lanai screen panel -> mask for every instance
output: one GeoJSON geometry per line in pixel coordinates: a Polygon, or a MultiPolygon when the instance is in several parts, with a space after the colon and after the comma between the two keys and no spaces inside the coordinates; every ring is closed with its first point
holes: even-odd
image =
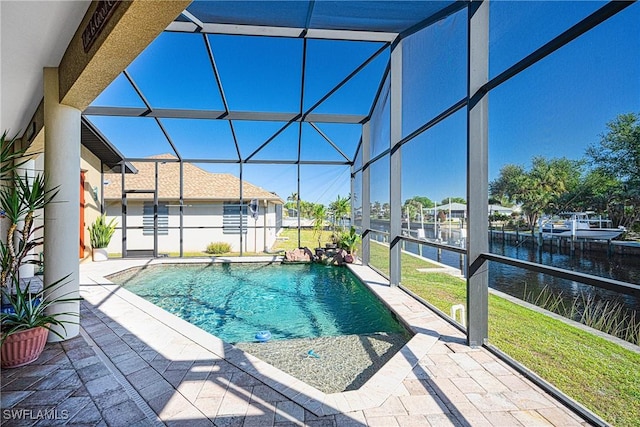
{"type": "Polygon", "coordinates": [[[299,103],[302,75],[303,40],[294,38],[250,36],[208,35],[212,54],[219,72],[220,81],[226,96],[229,111],[279,112],[295,113],[299,111],[299,103]]]}
{"type": "Polygon", "coordinates": [[[350,167],[346,165],[302,165],[300,174],[301,182],[301,188],[300,195],[301,199],[312,203],[328,205],[332,202],[336,200],[337,196],[344,198],[349,198],[350,194],[350,167]]]}
{"type": "Polygon", "coordinates": [[[389,264],[390,222],[390,189],[389,185],[390,175],[390,159],[388,153],[370,165],[371,175],[370,191],[371,209],[371,229],[374,230],[370,235],[371,245],[371,250],[370,265],[381,271],[384,274],[389,275],[389,264]]]}
{"type": "Polygon", "coordinates": [[[223,110],[223,103],[211,65],[205,41],[201,35],[181,33],[163,32],[128,66],[126,72],[128,77],[140,92],[151,108],[210,110],[223,110]]]}
{"type": "MultiPolygon", "coordinates": [[[[489,98],[489,176],[492,198],[520,210],[525,218],[519,225],[523,227],[530,221],[538,232],[540,217],[549,217],[565,212],[597,212],[594,216],[606,211],[614,222],[603,227],[616,227],[628,193],[623,185],[624,177],[612,175],[606,179],[597,171],[598,165],[588,153],[590,146],[597,153],[602,151],[599,141],[612,130],[607,124],[616,122],[620,115],[640,112],[640,64],[636,59],[640,51],[640,37],[637,30],[640,8],[638,4],[634,4],[526,69],[491,91],[489,98]],[[522,191],[517,194],[509,194],[509,183],[519,185],[522,191]]],[[[561,254],[548,258],[532,249],[531,260],[542,264],[585,271],[597,275],[615,274],[617,269],[606,267],[593,269],[591,265],[575,265],[576,259],[561,254]]],[[[513,257],[518,255],[499,245],[491,245],[491,251],[513,257]]],[[[517,226],[511,218],[505,218],[507,226],[517,226]]],[[[568,6],[557,3],[558,12],[568,6]]],[[[614,172],[619,168],[609,168],[607,172],[614,172]]],[[[583,6],[588,11],[593,6],[583,6]]],[[[621,275],[619,280],[629,280],[621,275]]]]}
{"type": "Polygon", "coordinates": [[[385,80],[374,108],[371,116],[370,127],[370,153],[369,158],[373,159],[382,154],[390,149],[391,141],[390,116],[391,112],[390,93],[390,81],[388,75],[385,80]]]}
{"type": "Polygon", "coordinates": [[[363,193],[362,188],[362,171],[356,173],[353,179],[353,191],[351,195],[352,201],[352,213],[351,215],[354,221],[354,225],[359,232],[361,232],[363,212],[363,202],[362,197],[363,193]]]}
{"type": "Polygon", "coordinates": [[[154,118],[146,117],[108,116],[86,116],[115,147],[128,159],[139,159],[161,154],[167,154],[176,155],[175,151],[166,137],[158,123],[154,118]]]}
{"type": "Polygon", "coordinates": [[[107,107],[122,107],[145,108],[144,102],[140,96],[135,90],[130,81],[124,74],[120,74],[91,104],[92,106],[107,107]]]}
{"type": "Polygon", "coordinates": [[[454,220],[450,212],[449,199],[466,200],[467,187],[466,182],[466,110],[461,110],[454,114],[403,145],[402,150],[403,158],[401,175],[402,183],[403,216],[409,216],[410,223],[405,223],[403,228],[411,227],[411,231],[406,234],[418,237],[420,206],[422,206],[423,212],[429,219],[431,226],[425,226],[425,236],[441,240],[444,243],[464,246],[464,241],[460,243],[460,229],[464,224],[465,213],[462,213],[462,222],[457,213],[454,220]],[[437,205],[436,217],[440,211],[445,216],[440,218],[435,235],[433,228],[433,216],[437,205]]]}
{"type": "Polygon", "coordinates": [[[371,247],[370,265],[387,275],[389,274],[389,258],[390,215],[391,211],[390,200],[390,160],[389,151],[391,142],[390,127],[391,114],[390,109],[390,79],[387,75],[373,109],[370,124],[370,152],[368,156],[371,161],[368,165],[370,172],[370,208],[371,216],[370,227],[374,232],[370,233],[371,247]]]}
{"type": "MultiPolygon", "coordinates": [[[[222,242],[229,244],[232,250],[239,251],[240,245],[240,209],[239,196],[240,192],[239,169],[239,164],[209,163],[184,163],[183,168],[183,207],[182,222],[183,232],[182,236],[184,252],[191,254],[195,253],[204,255],[209,244],[222,242]],[[226,211],[227,221],[223,218],[226,211]]],[[[173,227],[179,232],[180,222],[180,207],[178,203],[173,203],[170,210],[173,227]]],[[[166,239],[174,245],[177,241],[166,239]]]]}
{"type": "Polygon", "coordinates": [[[239,157],[232,131],[228,121],[221,120],[201,119],[159,119],[180,156],[182,159],[197,160],[203,160],[214,159],[225,161],[238,161],[239,157]]]}
{"type": "Polygon", "coordinates": [[[490,78],[494,77],[565,31],[570,27],[605,5],[607,1],[493,1],[490,6],[489,50],[490,62],[490,78]]]}
{"type": "Polygon", "coordinates": [[[424,29],[404,39],[402,46],[402,75],[403,79],[402,106],[402,136],[406,137],[444,112],[466,97],[467,85],[466,79],[467,69],[467,11],[464,9],[431,26],[424,29]]]}
{"type": "Polygon", "coordinates": [[[307,39],[306,46],[305,78],[303,112],[368,115],[378,86],[372,82],[379,82],[389,61],[389,51],[387,43],[377,42],[366,42],[346,40],[307,39]]]}
{"type": "Polygon", "coordinates": [[[450,1],[394,1],[390,2],[374,1],[264,1],[218,1],[214,2],[204,1],[195,1],[186,9],[199,20],[205,23],[210,22],[229,24],[320,29],[370,31],[398,33],[412,27],[428,17],[454,3],[450,1]]]}

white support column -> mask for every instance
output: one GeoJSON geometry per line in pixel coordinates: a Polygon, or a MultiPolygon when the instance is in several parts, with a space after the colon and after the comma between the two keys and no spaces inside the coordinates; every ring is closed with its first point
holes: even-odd
{"type": "MultiPolygon", "coordinates": [[[[45,173],[47,177],[47,188],[57,188],[58,192],[53,203],[48,204],[45,209],[44,251],[45,263],[44,282],[46,286],[65,278],[64,283],[51,293],[52,297],[68,294],[67,297],[79,296],[79,270],[78,249],[79,245],[80,155],[80,125],[81,113],[78,109],[60,104],[59,99],[58,68],[44,68],[44,113],[45,135],[45,173]]],[[[79,313],[79,302],[57,304],[49,308],[49,313],[79,313]]],[[[76,336],[79,332],[79,324],[65,324],[66,331],[61,328],[55,328],[66,339],[76,336]]],[[[48,341],[53,342],[62,340],[56,335],[50,332],[48,341]]],[[[79,322],[79,316],[64,316],[68,321],[79,322]]]]}

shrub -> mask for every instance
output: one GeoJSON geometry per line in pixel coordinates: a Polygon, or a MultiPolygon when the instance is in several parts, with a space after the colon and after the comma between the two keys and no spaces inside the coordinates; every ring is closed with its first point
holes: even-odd
{"type": "Polygon", "coordinates": [[[211,242],[207,247],[205,252],[211,254],[222,254],[226,253],[231,252],[231,246],[229,243],[223,242],[211,242]]]}
{"type": "Polygon", "coordinates": [[[90,243],[93,249],[103,248],[107,248],[116,228],[115,218],[111,219],[107,224],[105,215],[100,215],[90,227],[89,225],[90,243]]]}

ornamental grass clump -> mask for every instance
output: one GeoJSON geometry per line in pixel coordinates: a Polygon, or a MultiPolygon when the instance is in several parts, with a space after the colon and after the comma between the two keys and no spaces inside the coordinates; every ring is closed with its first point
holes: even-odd
{"type": "Polygon", "coordinates": [[[107,223],[105,215],[100,215],[89,228],[91,246],[95,249],[106,248],[108,246],[117,226],[114,218],[107,223]]]}
{"type": "Polygon", "coordinates": [[[553,292],[548,286],[544,286],[537,295],[525,289],[523,299],[537,306],[588,326],[636,345],[640,345],[640,315],[634,310],[627,309],[620,301],[608,301],[600,300],[589,294],[582,293],[568,302],[564,298],[562,294],[553,292]]]}
{"type": "Polygon", "coordinates": [[[207,247],[205,252],[209,254],[212,254],[217,255],[226,253],[231,252],[231,246],[229,243],[223,242],[211,242],[207,247]]]}

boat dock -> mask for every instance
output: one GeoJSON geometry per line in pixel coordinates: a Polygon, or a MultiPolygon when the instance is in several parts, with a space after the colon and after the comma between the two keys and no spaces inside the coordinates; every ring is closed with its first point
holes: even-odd
{"type": "Polygon", "coordinates": [[[519,245],[539,246],[542,251],[545,247],[562,249],[577,250],[583,252],[605,252],[609,254],[634,255],[640,255],[640,242],[634,241],[608,240],[598,240],[556,235],[549,233],[545,233],[526,231],[516,231],[496,230],[489,230],[490,243],[502,242],[519,245]]]}

